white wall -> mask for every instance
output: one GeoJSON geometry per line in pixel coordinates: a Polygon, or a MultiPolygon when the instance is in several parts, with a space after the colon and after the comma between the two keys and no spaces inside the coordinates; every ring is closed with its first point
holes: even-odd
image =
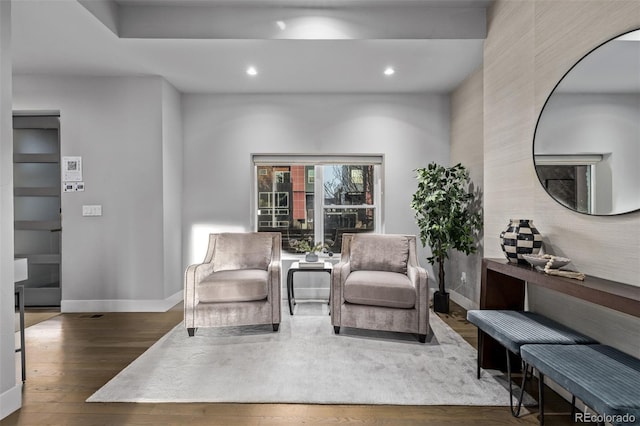
{"type": "Polygon", "coordinates": [[[592,94],[554,93],[545,107],[536,131],[535,150],[536,154],[611,153],[600,165],[596,166],[597,191],[596,196],[599,205],[613,212],[623,212],[635,210],[640,206],[640,168],[636,166],[640,161],[640,119],[640,94],[592,94]]]}
{"type": "Polygon", "coordinates": [[[12,104],[12,66],[10,46],[11,30],[11,2],[0,1],[0,420],[21,407],[21,385],[16,384],[16,364],[14,328],[15,324],[14,305],[14,294],[13,203],[13,179],[12,104]]]}
{"type": "MultiPolygon", "coordinates": [[[[248,230],[250,226],[250,153],[381,153],[385,155],[385,231],[389,233],[418,233],[409,202],[415,189],[414,169],[435,161],[445,164],[449,161],[449,101],[447,96],[431,95],[224,95],[181,95],[160,78],[120,78],[17,76],[14,82],[14,110],[60,110],[62,155],[78,155],[83,157],[85,192],[63,194],[62,294],[64,311],[163,310],[180,300],[183,270],[187,264],[201,261],[206,247],[206,234],[216,230],[248,230]],[[82,204],[102,204],[103,217],[81,217],[82,204]]],[[[423,264],[427,251],[421,250],[423,264]]]]}
{"type": "Polygon", "coordinates": [[[162,141],[163,217],[164,277],[164,298],[169,297],[182,289],[182,278],[183,274],[182,261],[182,201],[183,163],[181,95],[172,85],[163,80],[162,85],[162,141]]]}
{"type": "MultiPolygon", "coordinates": [[[[178,300],[167,300],[167,291],[181,288],[181,284],[165,282],[165,244],[179,244],[179,238],[172,234],[163,239],[165,224],[163,195],[170,195],[168,202],[175,202],[177,189],[170,187],[164,190],[163,165],[171,170],[170,177],[181,175],[180,166],[163,158],[165,153],[179,152],[179,118],[163,124],[163,116],[176,117],[177,96],[158,78],[127,77],[123,78],[14,76],[14,110],[59,110],[61,123],[61,151],[63,156],[82,156],[85,192],[62,194],[62,311],[164,310],[178,300]],[[100,204],[103,208],[103,217],[82,217],[81,212],[84,204],[100,204]],[[163,91],[172,99],[163,104],[163,91]]],[[[177,209],[170,209],[166,224],[176,227],[177,209]]],[[[175,265],[167,266],[168,270],[177,269],[175,265]]]]}
{"type": "MultiPolygon", "coordinates": [[[[425,166],[432,160],[446,165],[449,160],[449,101],[447,96],[432,95],[199,95],[183,95],[185,175],[183,220],[184,230],[185,264],[201,262],[206,250],[206,234],[211,231],[249,230],[251,222],[250,197],[252,184],[250,153],[384,153],[385,192],[383,196],[385,233],[419,233],[409,204],[416,186],[414,169],[425,166]]],[[[426,266],[425,253],[422,249],[421,263],[426,266]]]]}
{"type": "MultiPolygon", "coordinates": [[[[482,205],[482,190],[484,170],[483,159],[483,105],[483,71],[481,67],[473,73],[461,84],[456,88],[451,97],[452,108],[451,131],[451,165],[461,163],[468,169],[474,192],[478,197],[479,209],[482,205]]],[[[476,253],[468,255],[452,249],[449,254],[450,258],[445,264],[445,278],[446,284],[451,293],[451,299],[466,309],[477,309],[480,296],[481,263],[484,253],[482,243],[482,233],[480,232],[476,253]],[[461,279],[464,273],[465,279],[461,279]]]]}

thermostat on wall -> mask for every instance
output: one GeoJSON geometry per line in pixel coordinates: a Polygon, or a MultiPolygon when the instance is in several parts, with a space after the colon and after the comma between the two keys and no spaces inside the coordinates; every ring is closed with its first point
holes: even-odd
{"type": "Polygon", "coordinates": [[[62,180],[66,182],[73,181],[75,182],[82,181],[82,158],[78,156],[66,156],[62,158],[62,180]]]}

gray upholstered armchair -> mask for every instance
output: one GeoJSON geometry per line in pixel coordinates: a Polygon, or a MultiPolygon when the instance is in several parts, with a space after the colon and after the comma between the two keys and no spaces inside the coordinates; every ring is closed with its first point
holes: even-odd
{"type": "Polygon", "coordinates": [[[418,265],[416,251],[416,236],[371,234],[343,234],[341,261],[334,266],[331,279],[332,283],[331,318],[336,334],[340,333],[340,327],[349,327],[411,333],[416,333],[420,342],[425,343],[428,330],[428,312],[429,298],[426,270],[418,265]]]}
{"type": "Polygon", "coordinates": [[[214,327],[236,325],[272,324],[274,332],[278,330],[281,316],[281,233],[253,233],[232,233],[210,234],[208,250],[203,263],[189,266],[185,273],[184,321],[189,335],[193,336],[198,327],[214,327]]]}

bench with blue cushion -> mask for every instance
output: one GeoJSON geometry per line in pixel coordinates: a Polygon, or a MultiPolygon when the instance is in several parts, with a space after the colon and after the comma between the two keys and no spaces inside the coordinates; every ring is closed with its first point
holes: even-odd
{"type": "Polygon", "coordinates": [[[526,365],[521,390],[520,397],[518,401],[517,410],[514,410],[512,399],[511,369],[509,352],[520,355],[520,348],[527,344],[556,344],[560,345],[591,344],[598,343],[589,337],[575,331],[542,315],[525,311],[501,310],[469,310],[466,319],[478,328],[478,346],[477,377],[480,378],[481,370],[484,334],[491,337],[506,348],[507,362],[507,371],[510,394],[510,402],[512,414],[517,417],[520,411],[523,395],[528,375],[526,365]]]}
{"type": "Polygon", "coordinates": [[[544,397],[543,388],[545,375],[583,402],[614,425],[640,425],[640,359],[634,357],[608,346],[602,345],[563,345],[529,344],[520,348],[521,356],[524,362],[536,369],[539,373],[539,386],[540,424],[544,424],[544,397]]]}

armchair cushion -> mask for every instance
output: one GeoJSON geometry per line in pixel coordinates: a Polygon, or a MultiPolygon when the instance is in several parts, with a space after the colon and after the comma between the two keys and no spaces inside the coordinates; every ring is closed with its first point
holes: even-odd
{"type": "Polygon", "coordinates": [[[267,286],[268,282],[268,272],[260,269],[247,269],[243,270],[231,270],[215,272],[198,284],[197,292],[199,301],[204,303],[225,302],[242,302],[263,300],[267,298],[268,292],[267,286]]]}
{"type": "Polygon", "coordinates": [[[407,276],[400,273],[384,271],[361,271],[353,272],[347,276],[344,286],[344,297],[345,301],[355,304],[409,309],[414,308],[416,301],[416,290],[407,276]]]}
{"type": "Polygon", "coordinates": [[[352,271],[358,271],[362,270],[371,271],[383,271],[399,273],[406,275],[409,252],[409,241],[407,237],[400,235],[358,234],[353,236],[353,240],[351,244],[350,262],[352,271]]]}
{"type": "Polygon", "coordinates": [[[252,233],[223,233],[218,236],[216,243],[214,259],[214,272],[233,270],[258,269],[267,271],[271,259],[272,245],[272,236],[268,234],[252,233]]]}

